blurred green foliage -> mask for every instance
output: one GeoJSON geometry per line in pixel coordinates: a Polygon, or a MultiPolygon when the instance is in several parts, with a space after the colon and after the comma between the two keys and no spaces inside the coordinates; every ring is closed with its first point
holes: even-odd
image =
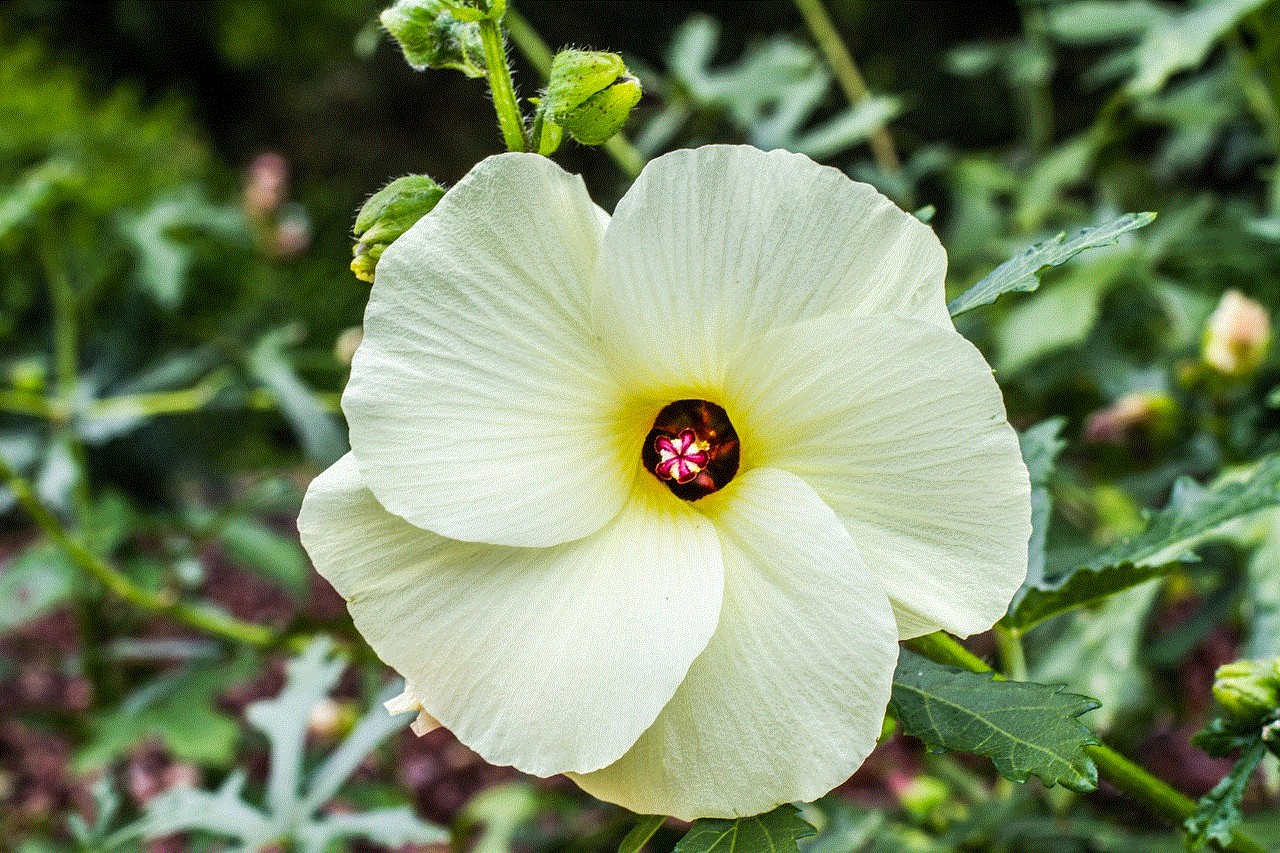
{"type": "MultiPolygon", "coordinates": [[[[244,833],[308,832],[287,819],[314,764],[301,742],[336,737],[307,716],[325,694],[367,705],[384,676],[329,591],[310,572],[291,528],[303,485],[346,446],[336,401],[368,288],[349,274],[354,213],[373,191],[409,171],[449,183],[501,144],[481,82],[440,70],[413,75],[375,25],[379,3],[223,1],[207,4],[14,2],[0,10],[0,457],[68,533],[65,541],[30,524],[17,487],[0,491],[0,851],[136,849],[141,826],[198,827],[209,806],[258,815],[244,833]],[[280,693],[282,660],[315,632],[337,636],[350,673],[313,647],[280,693]],[[241,721],[254,698],[308,695],[277,716],[249,711],[259,739],[241,721]],[[202,777],[206,793],[180,792],[149,760],[202,777]]],[[[1058,683],[1103,705],[1080,719],[1204,802],[1192,835],[1226,837],[1242,817],[1260,840],[1280,836],[1275,760],[1261,758],[1261,731],[1236,732],[1246,763],[1234,765],[1221,737],[1200,754],[1189,740],[1213,715],[1209,675],[1219,662],[1280,652],[1280,512],[1273,507],[1280,436],[1280,349],[1237,373],[1218,370],[1205,355],[1208,318],[1230,289],[1257,301],[1271,321],[1280,302],[1280,0],[1065,0],[988,4],[836,2],[825,5],[866,79],[867,97],[851,103],[830,60],[791,4],[528,2],[515,6],[549,42],[619,51],[646,91],[625,131],[643,155],[715,141],[799,149],[877,187],[936,227],[950,255],[949,296],[959,297],[980,281],[1000,285],[956,322],[993,362],[1034,476],[1036,519],[1029,582],[986,650],[1012,679],[1058,683]],[[1033,244],[1058,261],[1054,239],[1101,227],[1107,239],[1034,279],[1010,273],[1033,244]],[[1105,230],[1131,210],[1159,213],[1150,226],[1105,230]],[[867,146],[887,126],[892,156],[867,146]]],[[[1104,796],[1004,783],[988,765],[933,755],[893,737],[850,785],[862,806],[839,791],[780,823],[816,827],[801,853],[915,850],[1177,850],[1183,842],[1153,819],[1104,796]]],[[[418,824],[404,802],[487,851],[592,851],[617,847],[632,819],[564,787],[483,768],[442,735],[396,739],[397,763],[358,763],[386,735],[370,715],[358,746],[334,746],[351,778],[338,811],[387,810],[386,838],[418,824]]],[[[566,142],[556,159],[586,176],[597,199],[618,198],[627,182],[605,155],[566,142]]],[[[515,80],[526,98],[544,81],[521,59],[515,80]]],[[[178,849],[212,850],[223,833],[189,835],[178,849]]],[[[682,831],[659,825],[650,849],[671,850],[682,831]]]]}

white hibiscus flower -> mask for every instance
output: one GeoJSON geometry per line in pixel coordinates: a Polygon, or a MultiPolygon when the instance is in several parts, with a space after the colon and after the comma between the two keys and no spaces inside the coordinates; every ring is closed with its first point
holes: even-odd
{"type": "Polygon", "coordinates": [[[358,630],[410,686],[397,708],[422,708],[421,724],[441,723],[487,760],[543,776],[566,772],[586,791],[641,813],[730,817],[818,797],[846,779],[873,749],[889,694],[898,640],[943,628],[964,636],[992,625],[1024,577],[1029,526],[1029,481],[989,366],[951,324],[942,298],[946,253],[930,230],[872,189],[798,155],[739,146],[670,153],[650,163],[610,217],[592,203],[582,182],[538,155],[504,154],[482,162],[381,256],[344,403],[354,450],[311,484],[299,519],[303,541],[319,569],[347,600],[358,630]]]}

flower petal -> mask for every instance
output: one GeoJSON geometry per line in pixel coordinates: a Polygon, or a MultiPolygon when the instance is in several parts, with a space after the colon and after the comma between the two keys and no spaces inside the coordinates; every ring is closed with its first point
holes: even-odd
{"type": "Polygon", "coordinates": [[[757,814],[784,802],[815,799],[848,778],[873,748],[881,728],[897,654],[897,635],[890,606],[837,518],[802,480],[779,470],[757,469],[744,473],[721,492],[702,501],[720,533],[726,570],[724,602],[717,631],[655,723],[619,761],[595,773],[572,776],[587,792],[644,814],[667,814],[686,819],[757,814]]]}
{"type": "Polygon", "coordinates": [[[383,509],[363,483],[350,453],[311,483],[299,519],[299,532],[318,569],[348,601],[354,623],[380,657],[404,676],[427,716],[436,719],[487,760],[544,776],[568,770],[590,771],[615,760],[651,724],[715,629],[723,590],[723,565],[714,525],[657,485],[638,487],[619,515],[590,537],[553,548],[533,549],[459,543],[419,529],[383,509]]]}
{"type": "Polygon", "coordinates": [[[606,231],[597,272],[593,315],[622,376],[635,377],[639,388],[653,389],[655,381],[693,388],[719,385],[726,364],[743,340],[753,339],[771,328],[830,313],[852,315],[899,313],[952,329],[944,301],[945,252],[933,231],[866,184],[856,183],[837,170],[785,151],[764,152],[747,146],[710,146],[670,153],[651,161],[620,202],[606,231]]]}
{"type": "Polygon", "coordinates": [[[603,229],[601,212],[593,205],[580,178],[567,174],[542,156],[510,154],[485,159],[380,257],[365,319],[365,331],[343,399],[353,448],[366,484],[385,508],[418,526],[454,539],[526,546],[554,545],[590,534],[614,516],[629,493],[636,470],[633,449],[623,449],[615,425],[617,391],[607,375],[588,325],[588,287],[603,229]]]}
{"type": "Polygon", "coordinates": [[[905,318],[883,316],[857,319],[823,318],[773,333],[742,349],[730,370],[727,406],[753,464],[779,467],[805,479],[846,524],[861,555],[880,580],[893,603],[903,639],[942,628],[964,636],[988,628],[1001,616],[1025,576],[1030,523],[1029,484],[1016,436],[1006,419],[1001,394],[981,353],[959,334],[905,318]]]}

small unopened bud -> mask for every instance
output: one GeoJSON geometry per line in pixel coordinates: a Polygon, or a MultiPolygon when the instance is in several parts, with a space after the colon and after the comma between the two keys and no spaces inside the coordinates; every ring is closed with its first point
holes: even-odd
{"type": "Polygon", "coordinates": [[[1261,363],[1270,343],[1271,332],[1269,315],[1262,305],[1233,289],[1224,294],[1219,304],[1209,319],[1204,333],[1202,357],[1204,362],[1218,372],[1228,377],[1239,378],[1253,373],[1261,363]]]}
{"type": "Polygon", "coordinates": [[[1084,436],[1090,443],[1113,444],[1122,444],[1139,432],[1153,440],[1161,440],[1172,436],[1178,415],[1176,402],[1167,394],[1148,392],[1135,392],[1126,395],[1106,408],[1093,412],[1086,421],[1084,428],[1084,436]]]}
{"type": "Polygon", "coordinates": [[[616,54],[593,51],[563,50],[553,60],[545,104],[546,115],[579,142],[588,145],[602,144],[618,132],[641,97],[642,91],[638,80],[628,72],[620,56],[616,54]]]}
{"type": "Polygon", "coordinates": [[[1216,671],[1213,689],[1214,696],[1225,711],[1232,716],[1248,720],[1264,717],[1276,711],[1280,704],[1280,658],[1273,660],[1242,660],[1220,666],[1216,671]]]}
{"type": "Polygon", "coordinates": [[[356,218],[352,231],[358,241],[353,250],[352,272],[361,280],[372,282],[377,262],[383,250],[436,205],[446,191],[426,175],[407,175],[395,180],[369,198],[356,218]]]}
{"type": "Polygon", "coordinates": [[[400,0],[380,14],[380,22],[398,42],[408,64],[416,70],[450,68],[460,71],[472,78],[482,78],[486,73],[481,33],[473,15],[457,14],[466,7],[440,0],[400,0]]]}

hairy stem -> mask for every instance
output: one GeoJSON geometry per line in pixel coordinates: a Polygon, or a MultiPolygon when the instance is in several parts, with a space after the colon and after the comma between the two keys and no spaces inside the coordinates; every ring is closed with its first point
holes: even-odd
{"type": "Polygon", "coordinates": [[[141,609],[162,613],[200,630],[231,640],[261,647],[276,643],[277,635],[272,629],[239,620],[215,610],[199,607],[177,600],[171,593],[148,590],[135,584],[132,580],[72,538],[53,515],[39,500],[29,482],[18,476],[0,458],[0,479],[14,494],[17,501],[45,534],[67,553],[78,566],[94,577],[116,596],[141,609]]]}
{"type": "Polygon", "coordinates": [[[516,97],[501,31],[496,20],[487,17],[480,20],[479,24],[491,93],[500,128],[508,151],[528,152],[528,140],[516,97]]]}

